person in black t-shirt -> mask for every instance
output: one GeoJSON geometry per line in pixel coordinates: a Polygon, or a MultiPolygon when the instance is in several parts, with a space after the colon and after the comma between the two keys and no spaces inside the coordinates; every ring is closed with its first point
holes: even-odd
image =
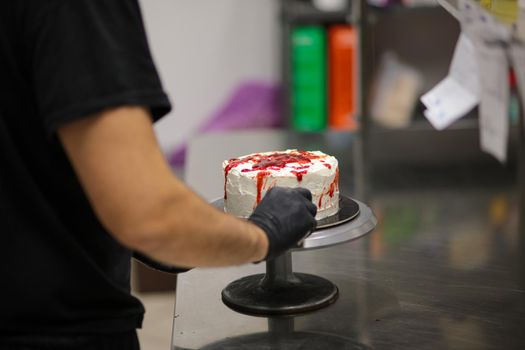
{"type": "Polygon", "coordinates": [[[170,111],[170,103],[163,90],[149,51],[137,0],[2,0],[0,7],[0,244],[2,250],[0,265],[0,349],[138,349],[135,329],[141,326],[144,308],[130,293],[130,260],[134,251],[145,259],[164,265],[185,267],[233,265],[270,259],[292,246],[315,227],[315,207],[307,190],[272,189],[247,221],[219,212],[197,196],[172,174],[157,144],[152,123],[170,111]]]}

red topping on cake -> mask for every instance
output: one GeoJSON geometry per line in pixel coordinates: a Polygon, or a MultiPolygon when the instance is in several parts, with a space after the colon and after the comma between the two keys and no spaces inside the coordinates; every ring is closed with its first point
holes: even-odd
{"type": "MultiPolygon", "coordinates": [[[[298,182],[302,181],[303,175],[307,174],[312,160],[327,157],[324,155],[318,155],[311,152],[303,151],[294,151],[290,152],[276,152],[268,154],[254,154],[246,157],[230,159],[224,169],[225,176],[224,195],[224,199],[227,200],[226,187],[226,180],[229,173],[232,169],[242,164],[251,163],[251,168],[242,169],[241,172],[261,171],[257,175],[257,203],[260,203],[262,189],[264,180],[271,173],[267,170],[273,170],[277,171],[284,168],[289,164],[298,164],[298,166],[291,166],[291,171],[297,178],[298,182]]],[[[330,170],[332,165],[324,163],[330,170]]],[[[333,191],[331,188],[330,192],[333,197],[333,191]]]]}
{"type": "Polygon", "coordinates": [[[262,189],[264,182],[265,178],[271,173],[266,171],[262,171],[257,174],[257,193],[256,202],[258,205],[261,200],[261,197],[262,189]]]}
{"type": "Polygon", "coordinates": [[[306,165],[306,166],[293,167],[293,169],[298,170],[302,170],[309,169],[310,167],[310,165],[306,165]]]}
{"type": "Polygon", "coordinates": [[[334,179],[330,185],[328,194],[329,194],[330,197],[333,197],[335,190],[338,190],[339,188],[338,181],[339,183],[339,169],[336,169],[336,174],[334,178],[334,179]]]}
{"type": "Polygon", "coordinates": [[[224,169],[224,200],[228,199],[227,198],[226,186],[227,182],[227,177],[231,169],[237,165],[236,162],[240,161],[236,158],[232,158],[234,159],[230,159],[228,163],[224,169]]]}
{"type": "Polygon", "coordinates": [[[228,164],[225,168],[225,175],[227,175],[231,169],[241,164],[252,163],[251,169],[247,168],[242,170],[244,172],[266,170],[268,169],[273,170],[279,170],[285,167],[289,164],[302,164],[299,168],[295,167],[295,169],[307,169],[312,160],[321,158],[324,156],[305,151],[295,151],[287,153],[281,152],[276,152],[268,154],[254,154],[240,159],[236,158],[229,160],[228,164]]]}
{"type": "Polygon", "coordinates": [[[307,170],[299,171],[292,170],[294,171],[290,171],[297,177],[298,182],[301,182],[303,177],[303,175],[307,174],[307,170]]]}

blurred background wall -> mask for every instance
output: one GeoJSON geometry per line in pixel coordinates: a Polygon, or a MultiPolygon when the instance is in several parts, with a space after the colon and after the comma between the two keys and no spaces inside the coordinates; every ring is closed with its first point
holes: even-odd
{"type": "Polygon", "coordinates": [[[276,84],[279,79],[279,9],[277,0],[140,0],[152,51],[164,85],[174,105],[174,111],[155,126],[163,150],[167,153],[171,152],[209,118],[233,94],[237,87],[248,81],[257,81],[276,84]]]}

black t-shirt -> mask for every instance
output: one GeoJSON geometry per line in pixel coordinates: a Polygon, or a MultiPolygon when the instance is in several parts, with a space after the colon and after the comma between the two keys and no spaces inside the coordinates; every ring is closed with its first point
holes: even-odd
{"type": "Polygon", "coordinates": [[[130,251],[119,244],[102,226],[93,211],[56,136],[57,127],[111,107],[126,105],[148,106],[155,120],[170,111],[170,103],[162,89],[149,49],[137,0],[2,0],[0,4],[0,332],[81,333],[116,332],[140,327],[144,310],[140,302],[130,294],[130,251]]]}

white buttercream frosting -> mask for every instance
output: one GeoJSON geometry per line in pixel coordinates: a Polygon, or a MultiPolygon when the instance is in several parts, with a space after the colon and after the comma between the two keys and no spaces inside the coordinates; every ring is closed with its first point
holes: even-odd
{"type": "Polygon", "coordinates": [[[222,162],[225,173],[225,211],[239,217],[248,217],[256,207],[258,197],[262,198],[269,189],[276,186],[287,187],[303,187],[309,189],[312,193],[312,202],[317,205],[318,211],[316,216],[317,220],[336,214],[339,208],[338,162],[336,158],[325,154],[319,151],[304,152],[295,150],[285,150],[287,151],[256,153],[244,156],[222,162]],[[300,161],[280,161],[278,166],[271,166],[277,157],[297,156],[300,161]],[[259,180],[260,189],[256,186],[259,180]]]}

